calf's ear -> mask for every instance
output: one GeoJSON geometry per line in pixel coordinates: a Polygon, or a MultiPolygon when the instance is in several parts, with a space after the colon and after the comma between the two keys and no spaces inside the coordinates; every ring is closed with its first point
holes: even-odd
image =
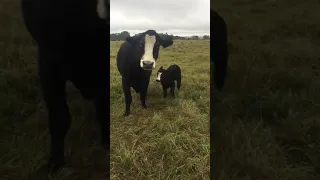
{"type": "Polygon", "coordinates": [[[164,48],[171,46],[173,44],[173,40],[161,40],[160,43],[160,45],[164,48]]]}
{"type": "Polygon", "coordinates": [[[133,45],[138,43],[134,38],[129,36],[129,37],[126,38],[126,41],[133,45]]]}

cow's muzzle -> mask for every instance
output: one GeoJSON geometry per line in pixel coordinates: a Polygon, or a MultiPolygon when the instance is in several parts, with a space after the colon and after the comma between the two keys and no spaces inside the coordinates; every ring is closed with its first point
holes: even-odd
{"type": "Polygon", "coordinates": [[[142,60],[141,66],[143,69],[148,70],[153,70],[155,67],[155,62],[154,61],[150,61],[144,60],[143,62],[142,60]]]}

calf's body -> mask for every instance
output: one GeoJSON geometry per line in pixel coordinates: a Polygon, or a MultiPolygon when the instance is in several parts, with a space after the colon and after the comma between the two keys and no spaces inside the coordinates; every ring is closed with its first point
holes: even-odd
{"type": "Polygon", "coordinates": [[[162,67],[158,70],[157,77],[156,81],[161,82],[163,90],[164,98],[166,98],[167,94],[167,89],[170,88],[170,92],[172,97],[175,98],[174,90],[175,88],[175,80],[177,83],[177,89],[179,90],[181,86],[181,70],[179,66],[175,64],[173,65],[172,65],[166,70],[162,67]]]}

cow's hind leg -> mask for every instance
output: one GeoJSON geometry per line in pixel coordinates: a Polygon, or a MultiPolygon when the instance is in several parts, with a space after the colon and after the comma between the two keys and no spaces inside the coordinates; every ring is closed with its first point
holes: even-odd
{"type": "Polygon", "coordinates": [[[48,163],[49,173],[54,173],[64,165],[64,140],[70,126],[71,120],[69,110],[66,99],[66,80],[61,74],[59,65],[52,62],[57,62],[61,60],[53,53],[49,53],[46,51],[39,51],[39,73],[41,86],[44,99],[48,113],[49,123],[49,127],[51,142],[50,158],[48,163]]]}
{"type": "Polygon", "coordinates": [[[122,80],[122,86],[125,98],[125,111],[124,116],[128,116],[130,113],[130,106],[132,102],[132,98],[130,89],[130,85],[129,82],[127,82],[123,77],[122,80]]]}

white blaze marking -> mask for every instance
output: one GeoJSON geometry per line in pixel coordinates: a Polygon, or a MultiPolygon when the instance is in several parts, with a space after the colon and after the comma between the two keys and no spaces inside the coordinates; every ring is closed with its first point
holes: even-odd
{"type": "Polygon", "coordinates": [[[145,36],[145,44],[144,51],[145,49],[144,55],[143,55],[141,60],[140,61],[140,66],[143,67],[143,62],[145,61],[149,61],[153,62],[153,68],[155,68],[155,64],[156,64],[155,60],[153,56],[153,51],[154,45],[156,41],[156,37],[154,35],[150,36],[147,33],[145,36]]]}
{"type": "Polygon", "coordinates": [[[156,79],[156,80],[160,81],[161,79],[161,74],[163,73],[159,72],[158,71],[158,75],[156,79]]]}
{"type": "Polygon", "coordinates": [[[97,0],[97,10],[98,16],[102,19],[106,19],[107,14],[105,5],[104,0],[97,0]]]}

